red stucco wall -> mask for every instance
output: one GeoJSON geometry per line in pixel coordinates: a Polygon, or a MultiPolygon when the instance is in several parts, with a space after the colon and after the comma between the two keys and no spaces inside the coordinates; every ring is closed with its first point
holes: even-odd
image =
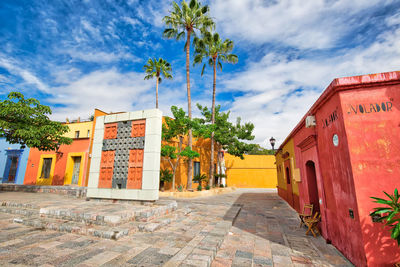
{"type": "Polygon", "coordinates": [[[394,188],[400,189],[400,84],[383,86],[381,85],[373,87],[341,92],[340,95],[342,103],[343,113],[350,151],[352,170],[358,205],[358,211],[360,219],[365,251],[369,266],[393,266],[395,262],[400,262],[400,249],[395,241],[391,239],[387,229],[383,229],[381,223],[373,223],[369,215],[377,205],[371,201],[370,196],[386,198],[382,191],[393,194],[394,188]]]}
{"type": "MultiPolygon", "coordinates": [[[[84,163],[85,165],[82,179],[85,180],[86,171],[87,166],[86,162],[87,162],[90,139],[88,138],[83,138],[79,139],[74,139],[71,145],[64,145],[60,146],[58,156],[57,154],[52,185],[64,185],[64,178],[66,170],[67,158],[68,153],[81,152],[85,152],[85,159],[84,163]]],[[[40,151],[32,147],[29,154],[27,167],[25,175],[24,184],[31,185],[35,185],[38,172],[40,158],[42,154],[56,154],[55,151],[40,151]]]]}
{"type": "Polygon", "coordinates": [[[317,185],[322,217],[321,227],[323,236],[328,239],[350,260],[357,266],[391,266],[395,263],[400,262],[400,249],[390,237],[388,230],[380,223],[373,223],[369,215],[377,205],[369,198],[373,196],[384,197],[382,190],[392,194],[395,188],[400,188],[400,72],[392,72],[335,79],[311,108],[287,138],[294,138],[296,161],[300,169],[301,179],[299,183],[300,199],[300,206],[310,202],[309,182],[305,165],[309,160],[315,163],[317,185]],[[304,122],[307,115],[315,115],[317,127],[305,128],[304,122]],[[338,147],[333,144],[333,137],[335,133],[338,137],[339,141],[338,147]],[[353,219],[350,215],[350,208],[354,215],[353,219]]]}

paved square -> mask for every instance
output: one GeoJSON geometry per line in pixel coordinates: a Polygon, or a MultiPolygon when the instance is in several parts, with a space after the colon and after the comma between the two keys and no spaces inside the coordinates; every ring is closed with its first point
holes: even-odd
{"type": "MultiPolygon", "coordinates": [[[[333,246],[327,245],[321,237],[315,238],[305,235],[305,228],[298,228],[297,214],[282,200],[274,193],[261,190],[242,189],[229,194],[211,197],[186,200],[178,200],[178,210],[190,208],[192,212],[185,215],[181,214],[176,220],[152,233],[138,232],[131,234],[116,241],[75,234],[36,229],[12,222],[16,214],[0,213],[0,266],[168,266],[352,266],[333,246]]],[[[37,195],[45,198],[46,194],[37,195]]],[[[66,204],[69,198],[65,198],[66,204]]]]}

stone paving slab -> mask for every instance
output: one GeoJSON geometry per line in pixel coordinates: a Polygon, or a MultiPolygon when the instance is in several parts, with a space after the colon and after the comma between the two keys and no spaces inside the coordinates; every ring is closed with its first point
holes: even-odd
{"type": "Polygon", "coordinates": [[[150,221],[175,211],[177,207],[176,201],[172,200],[165,200],[142,204],[141,202],[123,202],[113,203],[110,201],[96,201],[98,200],[85,201],[84,199],[68,198],[64,196],[52,194],[35,193],[15,192],[0,192],[0,212],[29,216],[39,215],[43,217],[55,218],[72,221],[82,222],[99,225],[105,225],[116,226],[131,221],[138,221],[145,222],[150,221]]]}
{"type": "Polygon", "coordinates": [[[178,210],[191,209],[190,213],[182,213],[176,220],[153,232],[138,232],[131,236],[126,236],[116,241],[48,230],[39,230],[12,222],[13,215],[8,213],[0,213],[0,266],[79,266],[83,267],[94,266],[285,266],[352,266],[333,246],[329,245],[320,237],[305,236],[305,228],[298,228],[297,214],[276,195],[260,190],[239,190],[234,193],[201,199],[178,200],[178,210]]]}

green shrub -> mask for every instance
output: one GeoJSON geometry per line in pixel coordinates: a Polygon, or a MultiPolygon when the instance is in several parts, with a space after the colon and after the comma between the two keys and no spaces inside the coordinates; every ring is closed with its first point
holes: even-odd
{"type": "Polygon", "coordinates": [[[223,188],[225,186],[222,184],[220,184],[220,187],[223,188]]]}
{"type": "Polygon", "coordinates": [[[208,190],[210,190],[210,186],[208,185],[206,185],[205,189],[208,190]]]}
{"type": "Polygon", "coordinates": [[[197,174],[199,175],[195,175],[193,178],[193,182],[199,183],[201,186],[202,181],[203,181],[207,180],[207,176],[204,174],[197,174]]]}
{"type": "Polygon", "coordinates": [[[177,188],[178,191],[181,192],[183,191],[183,186],[181,185],[180,184],[177,188]]]}
{"type": "Polygon", "coordinates": [[[376,201],[373,202],[380,204],[384,204],[386,207],[380,207],[374,208],[374,212],[371,213],[370,216],[376,216],[379,218],[375,221],[386,223],[384,224],[389,227],[391,232],[391,238],[397,241],[398,246],[400,246],[400,201],[399,203],[400,196],[396,188],[393,195],[389,195],[388,193],[384,192],[384,194],[390,199],[388,200],[384,199],[375,197],[370,197],[376,201]]]}
{"type": "Polygon", "coordinates": [[[163,182],[171,182],[173,177],[173,173],[168,169],[161,169],[160,172],[160,181],[163,182]]]}
{"type": "Polygon", "coordinates": [[[197,188],[198,191],[202,191],[202,186],[200,184],[197,188]]]}

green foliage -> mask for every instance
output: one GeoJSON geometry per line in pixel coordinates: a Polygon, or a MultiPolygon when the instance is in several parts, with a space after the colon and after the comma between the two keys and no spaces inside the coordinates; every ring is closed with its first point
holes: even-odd
{"type": "Polygon", "coordinates": [[[205,188],[206,190],[210,190],[210,185],[206,185],[205,188]]]}
{"type": "Polygon", "coordinates": [[[193,159],[199,157],[200,155],[199,153],[190,149],[190,147],[185,147],[185,149],[179,154],[183,157],[185,157],[189,159],[193,159]]]}
{"type": "Polygon", "coordinates": [[[400,200],[399,202],[400,197],[397,189],[395,189],[393,196],[385,192],[383,193],[389,198],[388,200],[380,198],[374,197],[370,197],[375,200],[374,203],[382,204],[386,207],[380,207],[374,208],[374,212],[370,214],[372,216],[377,215],[381,217],[377,221],[384,222],[386,226],[390,227],[391,234],[391,238],[397,241],[399,247],[400,245],[400,200]]]}
{"type": "Polygon", "coordinates": [[[198,183],[201,184],[203,180],[204,181],[207,180],[207,176],[204,174],[197,174],[199,175],[195,175],[193,178],[193,181],[198,183]]]}
{"type": "Polygon", "coordinates": [[[209,130],[203,130],[199,133],[195,131],[195,135],[204,134],[208,137],[207,133],[211,133],[212,129],[214,130],[214,140],[225,150],[230,154],[239,157],[243,160],[243,155],[253,150],[256,145],[252,144],[249,144],[243,141],[250,141],[254,139],[254,135],[252,133],[254,126],[252,123],[241,124],[241,119],[238,117],[236,123],[230,123],[229,118],[230,113],[229,111],[225,113],[220,111],[220,106],[217,106],[215,110],[215,124],[213,127],[211,124],[211,111],[206,107],[204,107],[197,103],[197,106],[204,118],[197,119],[197,123],[201,124],[209,130]]]}
{"type": "Polygon", "coordinates": [[[146,75],[144,78],[146,80],[156,77],[156,79],[157,77],[160,84],[162,80],[161,76],[162,76],[167,79],[172,79],[172,75],[171,73],[172,69],[170,63],[169,63],[165,60],[161,58],[158,59],[154,58],[154,59],[149,58],[146,65],[143,67],[145,71],[146,75]]]}
{"type": "Polygon", "coordinates": [[[220,187],[223,188],[225,186],[222,184],[220,184],[220,187]]]}
{"type": "Polygon", "coordinates": [[[181,192],[183,191],[183,185],[179,185],[177,188],[178,191],[181,192]]]}
{"type": "Polygon", "coordinates": [[[160,172],[160,181],[165,182],[171,182],[173,177],[173,176],[172,172],[168,169],[161,169],[160,172]]]}
{"type": "Polygon", "coordinates": [[[202,191],[202,186],[200,184],[197,188],[198,191],[202,191]]]}
{"type": "Polygon", "coordinates": [[[250,155],[274,155],[274,150],[270,149],[268,149],[264,148],[257,144],[255,144],[253,149],[247,153],[250,155]]]}
{"type": "Polygon", "coordinates": [[[214,23],[210,17],[208,16],[209,10],[208,6],[202,6],[200,2],[196,0],[191,0],[189,4],[183,0],[181,3],[182,8],[174,1],[172,5],[172,10],[169,16],[164,16],[163,21],[167,27],[164,31],[163,36],[170,39],[175,39],[180,40],[184,38],[187,32],[195,34],[194,29],[208,29],[214,27],[214,23]]]}
{"type": "Polygon", "coordinates": [[[50,107],[43,105],[41,105],[39,101],[33,98],[25,99],[22,93],[16,92],[11,92],[6,100],[2,101],[0,99],[0,137],[5,137],[8,142],[12,144],[19,144],[34,148],[41,150],[56,150],[63,144],[70,144],[73,140],[63,136],[61,136],[69,131],[69,127],[61,124],[61,123],[50,120],[47,115],[52,113],[50,107]]]}
{"type": "MultiPolygon", "coordinates": [[[[207,60],[209,66],[212,67],[214,66],[222,71],[222,62],[225,62],[235,64],[239,61],[237,55],[230,53],[233,49],[233,41],[226,39],[223,42],[218,33],[213,34],[207,31],[202,31],[202,38],[194,37],[195,50],[195,54],[193,66],[194,65],[203,63],[203,59],[207,60]]],[[[205,68],[207,63],[204,63],[202,68],[201,75],[203,75],[205,68]]]]}

